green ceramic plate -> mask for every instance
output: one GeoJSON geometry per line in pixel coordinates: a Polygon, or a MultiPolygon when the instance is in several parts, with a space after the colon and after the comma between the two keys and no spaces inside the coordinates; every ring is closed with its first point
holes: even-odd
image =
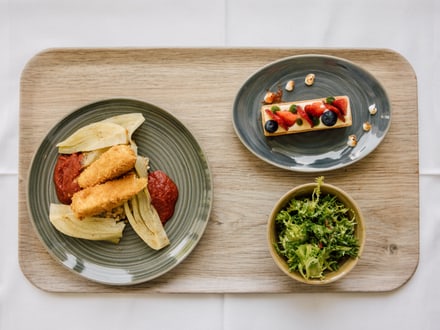
{"type": "Polygon", "coordinates": [[[364,158],[378,146],[387,134],[391,120],[391,107],[386,93],[383,87],[369,72],[349,61],[336,57],[321,55],[301,55],[281,59],[262,68],[247,80],[237,94],[233,109],[233,122],[234,128],[240,140],[254,155],[267,162],[278,167],[299,172],[315,172],[332,170],[350,165],[364,158]],[[298,100],[306,100],[339,95],[349,95],[353,117],[353,123],[351,127],[273,137],[264,137],[260,111],[262,101],[267,90],[276,91],[279,85],[282,89],[289,80],[295,80],[295,89],[291,92],[284,91],[283,100],[287,102],[298,100]],[[358,139],[358,145],[354,148],[347,146],[347,139],[350,134],[355,134],[358,139]],[[308,73],[312,73],[316,75],[315,83],[311,86],[306,86],[303,81],[308,73]],[[362,126],[367,120],[373,125],[370,132],[363,132],[362,126]],[[379,112],[374,116],[369,115],[368,107],[375,104],[379,112]]]}
{"type": "Polygon", "coordinates": [[[177,119],[167,112],[151,104],[129,99],[110,99],[85,106],[72,113],[60,121],[45,137],[35,155],[30,168],[27,192],[29,210],[33,224],[42,242],[52,256],[68,269],[85,278],[101,283],[116,285],[129,285],[148,281],[158,277],[174,268],[188,256],[202,237],[210,215],[212,203],[212,179],[207,160],[201,148],[191,133],[177,119]],[[146,120],[133,136],[138,146],[139,154],[150,157],[151,170],[160,169],[167,173],[175,182],[179,189],[179,197],[174,215],[166,224],[165,228],[171,242],[169,246],[159,251],[152,250],[135,234],[130,225],[126,226],[122,240],[118,245],[72,238],[59,233],[51,224],[48,217],[50,202],[58,202],[52,179],[52,175],[57,157],[56,143],[62,140],[79,128],[87,124],[120,114],[138,112],[143,114],[146,120]]]}

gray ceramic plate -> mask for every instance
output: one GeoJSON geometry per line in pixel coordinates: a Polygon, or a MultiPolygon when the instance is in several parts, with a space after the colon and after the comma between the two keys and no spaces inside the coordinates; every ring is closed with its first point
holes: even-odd
{"type": "Polygon", "coordinates": [[[372,75],[353,63],[343,59],[324,55],[302,55],[282,59],[264,67],[249,78],[241,88],[236,97],[233,109],[233,122],[234,128],[241,142],[256,156],[269,163],[284,169],[301,172],[315,172],[331,170],[344,167],[362,159],[374,150],[384,138],[390,126],[391,112],[389,100],[383,87],[372,75]],[[283,101],[307,100],[335,95],[349,95],[353,116],[353,123],[352,127],[274,137],[264,137],[262,128],[260,110],[264,96],[267,90],[276,91],[279,85],[283,90],[283,101]],[[359,143],[353,148],[347,145],[347,139],[350,134],[356,134],[359,143]],[[315,83],[311,86],[306,86],[304,82],[305,76],[313,72],[316,76],[315,83]],[[293,92],[285,92],[284,87],[288,80],[294,80],[296,85],[293,92]],[[363,132],[362,126],[367,120],[373,125],[370,132],[363,132]],[[378,111],[375,116],[371,116],[368,109],[371,104],[376,104],[378,111]]]}
{"type": "Polygon", "coordinates": [[[150,104],[134,100],[120,99],[111,99],[85,106],[62,119],[45,137],[35,155],[30,168],[28,186],[28,206],[33,224],[42,242],[53,257],[68,269],[88,279],[102,283],[116,285],[126,285],[139,283],[151,280],[171,270],[188,256],[202,237],[210,215],[212,202],[212,179],[207,160],[199,145],[191,133],[175,118],[169,113],[150,104]],[[169,246],[159,251],[152,250],[135,234],[129,225],[126,226],[122,240],[118,245],[104,242],[96,242],[68,237],[57,231],[48,220],[50,202],[58,202],[52,180],[52,175],[57,157],[56,143],[62,140],[82,126],[116,115],[130,112],[141,112],[146,120],[133,136],[138,146],[138,153],[149,157],[152,170],[160,169],[167,173],[175,182],[179,189],[179,197],[173,217],[166,223],[165,228],[171,242],[169,246]]]}

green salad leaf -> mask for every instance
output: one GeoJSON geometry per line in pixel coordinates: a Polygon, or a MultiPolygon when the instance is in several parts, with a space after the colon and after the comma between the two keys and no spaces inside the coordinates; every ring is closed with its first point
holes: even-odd
{"type": "Polygon", "coordinates": [[[359,242],[355,235],[356,220],[354,212],[346,207],[336,196],[328,194],[321,195],[321,188],[324,178],[320,177],[316,179],[317,185],[310,197],[294,198],[277,214],[275,222],[278,240],[276,247],[277,252],[286,259],[290,272],[297,271],[306,279],[324,279],[326,272],[336,271],[346,258],[357,258],[359,251],[359,242]]]}

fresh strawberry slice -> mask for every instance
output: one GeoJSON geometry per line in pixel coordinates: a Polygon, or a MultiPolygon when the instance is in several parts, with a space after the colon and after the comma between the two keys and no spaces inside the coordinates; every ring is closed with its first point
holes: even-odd
{"type": "Polygon", "coordinates": [[[286,130],[287,130],[289,126],[288,125],[283,118],[278,115],[277,113],[281,112],[280,111],[276,112],[276,113],[269,109],[265,109],[266,114],[273,120],[275,120],[278,124],[278,125],[286,130]]]}
{"type": "Polygon", "coordinates": [[[269,109],[265,109],[265,112],[271,119],[276,120],[275,117],[276,117],[274,113],[274,112],[269,109]]]}
{"type": "Polygon", "coordinates": [[[325,107],[329,110],[333,112],[337,115],[338,119],[339,119],[344,122],[345,122],[345,117],[341,110],[335,106],[331,104],[325,103],[325,107]]]}
{"type": "Polygon", "coordinates": [[[310,116],[308,117],[318,117],[318,118],[322,115],[326,108],[323,102],[315,102],[311,104],[307,104],[304,108],[305,112],[310,116]]]}
{"type": "Polygon", "coordinates": [[[276,114],[277,115],[282,118],[287,126],[290,127],[294,125],[298,117],[298,115],[291,113],[293,112],[287,111],[277,111],[276,114]]]}
{"type": "Polygon", "coordinates": [[[332,103],[332,105],[336,107],[341,111],[344,116],[347,114],[347,109],[348,105],[347,100],[346,98],[338,98],[340,99],[335,99],[332,103]]]}
{"type": "Polygon", "coordinates": [[[314,125],[312,120],[306,112],[301,106],[297,105],[297,112],[301,118],[302,118],[307,121],[310,125],[312,128],[314,125]]]}

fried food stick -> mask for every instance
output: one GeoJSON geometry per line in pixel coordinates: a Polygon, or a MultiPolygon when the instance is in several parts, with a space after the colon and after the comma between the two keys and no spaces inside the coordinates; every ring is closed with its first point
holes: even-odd
{"type": "Polygon", "coordinates": [[[115,145],[105,152],[95,161],[89,166],[85,168],[77,178],[78,183],[81,188],[85,188],[93,186],[118,177],[134,168],[136,157],[135,153],[131,147],[127,145],[115,145]]]}
{"type": "Polygon", "coordinates": [[[116,207],[121,205],[139,192],[147,186],[147,178],[138,178],[132,171],[130,173],[119,179],[107,181],[107,182],[86,188],[75,193],[72,198],[71,208],[77,218],[82,218],[88,216],[96,215],[106,211],[110,211],[116,207]]]}

